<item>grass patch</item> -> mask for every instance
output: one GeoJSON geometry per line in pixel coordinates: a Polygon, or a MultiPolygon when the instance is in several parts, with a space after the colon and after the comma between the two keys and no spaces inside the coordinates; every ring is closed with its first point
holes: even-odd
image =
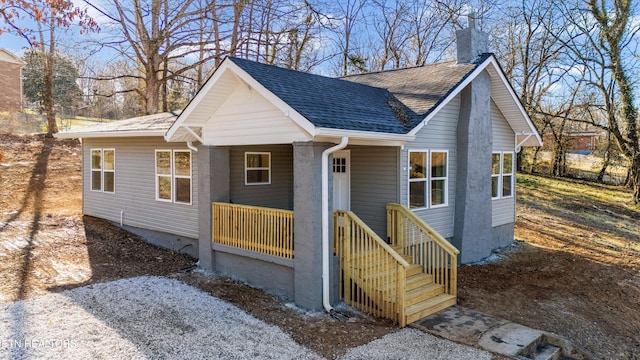
{"type": "Polygon", "coordinates": [[[640,207],[631,202],[632,193],[629,189],[619,186],[606,185],[570,179],[548,177],[524,174],[517,174],[518,205],[522,208],[519,213],[525,216],[528,209],[533,209],[540,213],[543,218],[563,218],[580,225],[591,228],[625,238],[635,242],[640,242],[640,236],[637,225],[640,218],[640,207]]]}

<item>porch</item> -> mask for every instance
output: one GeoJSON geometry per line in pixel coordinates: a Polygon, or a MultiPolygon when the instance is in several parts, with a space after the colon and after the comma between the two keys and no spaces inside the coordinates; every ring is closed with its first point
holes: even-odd
{"type": "MultiPolygon", "coordinates": [[[[386,205],[388,243],[352,212],[339,210],[334,212],[332,229],[335,284],[334,288],[342,301],[362,311],[392,320],[404,326],[456,303],[457,265],[458,250],[404,206],[392,203],[386,205]]],[[[212,249],[243,257],[244,268],[235,268],[241,273],[254,273],[254,269],[268,272],[268,278],[252,282],[256,286],[270,288],[274,281],[278,283],[290,281],[291,290],[295,293],[295,271],[294,211],[219,202],[212,202],[212,249]],[[265,263],[278,267],[287,267],[290,271],[286,273],[264,269],[265,263]]]]}

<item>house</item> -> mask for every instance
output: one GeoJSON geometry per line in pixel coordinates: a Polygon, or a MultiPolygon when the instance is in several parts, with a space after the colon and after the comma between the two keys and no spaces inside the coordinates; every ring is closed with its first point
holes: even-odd
{"type": "Polygon", "coordinates": [[[336,78],[303,73],[236,58],[226,58],[180,115],[160,114],[118,122],[59,136],[83,138],[83,212],[153,234],[159,242],[172,240],[199,258],[199,265],[245,281],[289,299],[304,308],[333,310],[331,305],[340,299],[362,310],[407,324],[456,302],[456,265],[485,258],[493,249],[513,242],[515,215],[515,154],[521,146],[540,146],[541,140],[492,53],[486,53],[487,35],[472,27],[458,31],[458,60],[412,68],[336,78]]]}
{"type": "Polygon", "coordinates": [[[22,69],[25,64],[21,59],[7,50],[0,47],[0,89],[3,89],[0,93],[0,112],[8,111],[9,112],[21,112],[22,110],[23,93],[22,76],[22,69]]]}

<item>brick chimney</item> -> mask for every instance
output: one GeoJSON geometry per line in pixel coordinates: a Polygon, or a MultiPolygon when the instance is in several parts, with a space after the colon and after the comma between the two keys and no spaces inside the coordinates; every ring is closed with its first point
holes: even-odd
{"type": "Polygon", "coordinates": [[[467,28],[456,31],[457,55],[457,64],[463,64],[472,63],[480,55],[488,52],[488,34],[475,28],[476,13],[471,12],[467,15],[468,19],[468,26],[467,28]]]}

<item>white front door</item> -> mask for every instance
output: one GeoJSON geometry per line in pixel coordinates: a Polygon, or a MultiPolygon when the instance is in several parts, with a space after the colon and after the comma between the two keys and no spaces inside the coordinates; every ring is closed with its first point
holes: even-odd
{"type": "Polygon", "coordinates": [[[333,210],[350,210],[350,150],[342,150],[334,153],[333,156],[333,210]]]}

